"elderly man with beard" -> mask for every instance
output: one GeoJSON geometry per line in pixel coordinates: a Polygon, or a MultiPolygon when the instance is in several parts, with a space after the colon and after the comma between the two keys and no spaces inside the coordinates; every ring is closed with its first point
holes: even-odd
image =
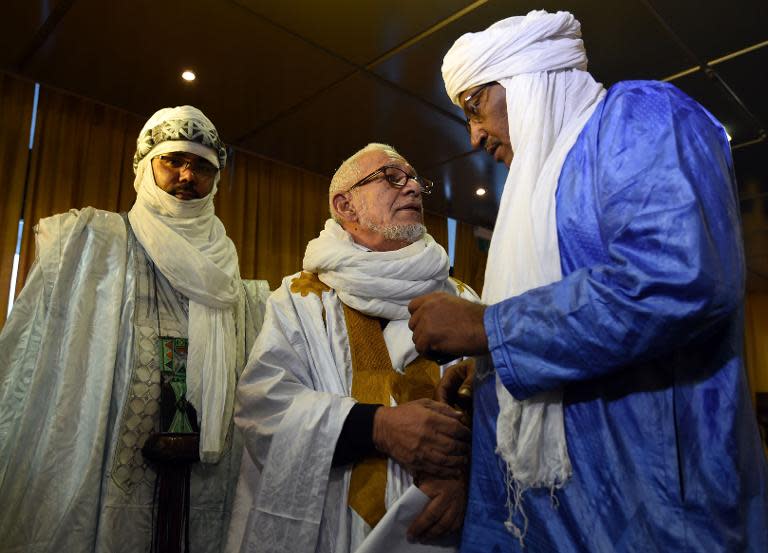
{"type": "Polygon", "coordinates": [[[87,208],[43,219],[36,228],[37,260],[0,336],[0,552],[60,552],[221,551],[243,446],[232,422],[235,384],[260,325],[267,285],[240,280],[237,254],[214,210],[213,199],[227,152],[209,118],[192,106],[161,109],[148,120],[138,138],[134,161],[136,202],[127,215],[87,208]]]}
{"type": "Polygon", "coordinates": [[[268,301],[264,325],[239,386],[235,422],[242,429],[253,466],[243,468],[238,494],[247,498],[242,521],[231,530],[230,549],[243,551],[348,553],[356,550],[389,509],[415,494],[430,498],[423,509],[399,535],[386,537],[409,549],[407,538],[428,542],[460,529],[465,500],[465,471],[468,460],[470,432],[462,421],[462,412],[432,399],[441,374],[439,366],[416,353],[407,324],[407,303],[416,296],[433,291],[472,299],[476,296],[462,284],[448,278],[448,254],[425,232],[421,200],[433,184],[417,175],[408,162],[389,146],[371,143],[344,162],[333,177],[328,195],[332,217],[318,237],[308,244],[301,272],[287,277],[268,301]]]}
{"type": "MultiPolygon", "coordinates": [[[[437,293],[413,300],[411,325],[418,351],[436,354],[491,354],[479,359],[474,386],[473,460],[469,501],[462,540],[462,552],[516,551],[524,546],[532,551],[768,551],[767,470],[744,371],[742,354],[744,266],[736,185],[726,131],[705,109],[670,84],[641,81],[620,82],[606,91],[587,71],[579,24],[570,13],[535,12],[501,21],[481,32],[461,36],[444,58],[443,74],[449,98],[466,112],[472,142],[510,167],[488,256],[482,306],[437,293]]],[[[463,379],[461,373],[449,379],[448,396],[463,379]]]]}

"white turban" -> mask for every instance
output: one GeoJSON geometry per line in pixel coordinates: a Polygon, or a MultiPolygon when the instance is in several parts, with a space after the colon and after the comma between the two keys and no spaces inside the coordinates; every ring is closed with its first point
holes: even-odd
{"type": "Polygon", "coordinates": [[[587,69],[587,58],[581,38],[580,24],[569,12],[548,13],[544,11],[532,11],[528,15],[512,17],[499,21],[480,33],[468,33],[459,38],[444,57],[442,72],[447,94],[455,104],[460,106],[459,94],[475,86],[523,74],[574,68],[583,70],[587,69]]]}
{"type": "MultiPolygon", "coordinates": [[[[496,81],[505,88],[509,138],[514,155],[501,199],[499,211],[489,251],[482,298],[484,303],[492,304],[562,279],[556,221],[555,192],[564,160],[587,121],[605,94],[604,88],[585,71],[587,60],[580,34],[580,23],[568,12],[549,13],[534,10],[524,17],[513,17],[500,21],[482,32],[466,34],[457,40],[445,57],[442,69],[446,89],[452,101],[460,105],[459,94],[478,85],[496,81]]],[[[506,527],[522,541],[525,531],[512,522],[513,515],[521,506],[522,492],[531,487],[544,487],[553,490],[563,485],[572,472],[564,431],[561,390],[548,391],[523,401],[515,400],[496,375],[496,388],[499,405],[497,425],[497,452],[506,463],[511,507],[506,527]]],[[[489,357],[478,362],[478,377],[491,372],[489,357]]]]}
{"type": "Polygon", "coordinates": [[[219,169],[223,169],[226,164],[226,147],[219,137],[216,129],[212,122],[198,109],[192,106],[187,105],[171,108],[163,108],[154,113],[143,127],[137,140],[137,149],[134,156],[133,165],[135,174],[139,162],[152,152],[154,156],[164,153],[176,151],[174,142],[180,141],[187,142],[186,150],[206,159],[219,169]]]}
{"type": "Polygon", "coordinates": [[[201,111],[191,106],[160,109],[146,123],[137,140],[137,150],[134,160],[136,176],[134,186],[137,192],[137,199],[128,216],[134,233],[152,261],[174,288],[189,298],[189,345],[186,371],[187,399],[196,409],[200,426],[200,457],[203,462],[216,462],[222,453],[233,410],[234,390],[238,365],[242,366],[238,347],[235,318],[244,293],[240,280],[237,253],[221,222],[214,214],[213,198],[216,192],[219,173],[215,176],[211,192],[201,199],[181,200],[165,192],[156,185],[151,164],[152,157],[169,152],[187,152],[203,157],[218,167],[223,167],[226,161],[226,151],[213,125],[201,111]]]}

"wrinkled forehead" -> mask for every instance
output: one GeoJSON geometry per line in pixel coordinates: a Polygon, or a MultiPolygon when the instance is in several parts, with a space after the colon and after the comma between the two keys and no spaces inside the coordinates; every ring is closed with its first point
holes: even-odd
{"type": "Polygon", "coordinates": [[[361,173],[361,177],[367,175],[383,166],[395,166],[403,169],[410,173],[413,172],[413,167],[409,164],[407,160],[399,155],[384,151],[373,151],[365,154],[359,159],[358,164],[361,173]]]}

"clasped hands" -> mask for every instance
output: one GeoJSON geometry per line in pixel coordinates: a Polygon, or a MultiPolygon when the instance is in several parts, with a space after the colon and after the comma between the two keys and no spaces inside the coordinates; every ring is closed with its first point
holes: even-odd
{"type": "MultiPolygon", "coordinates": [[[[465,411],[451,406],[465,406],[471,395],[472,366],[468,363],[458,363],[448,368],[437,390],[436,401],[425,399],[413,401],[394,407],[384,407],[377,410],[374,420],[373,441],[378,449],[404,466],[413,476],[419,488],[430,497],[429,503],[409,527],[408,534],[410,540],[429,541],[458,531],[461,527],[466,506],[467,487],[471,434],[465,411]]],[[[488,347],[483,322],[484,306],[442,293],[434,293],[414,299],[409,306],[411,317],[409,324],[417,351],[432,358],[441,359],[485,353],[488,347]]]]}
{"type": "Polygon", "coordinates": [[[376,448],[405,467],[414,478],[414,482],[431,500],[409,528],[408,536],[411,541],[430,541],[455,532],[462,526],[466,500],[466,488],[471,438],[471,432],[462,419],[464,413],[446,404],[429,399],[420,399],[392,407],[381,407],[375,412],[373,430],[373,441],[376,448]]]}

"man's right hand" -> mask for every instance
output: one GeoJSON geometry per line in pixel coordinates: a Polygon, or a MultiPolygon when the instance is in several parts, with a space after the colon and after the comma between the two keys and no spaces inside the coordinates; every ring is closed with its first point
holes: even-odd
{"type": "Polygon", "coordinates": [[[471,432],[460,420],[463,413],[448,406],[429,399],[420,399],[393,407],[380,407],[374,416],[373,439],[376,448],[402,465],[412,474],[428,474],[438,478],[458,478],[469,462],[471,432]]]}
{"type": "Polygon", "coordinates": [[[465,411],[469,411],[472,406],[473,380],[475,368],[475,358],[468,358],[453,364],[445,368],[444,374],[436,390],[435,400],[459,408],[465,411]]]}

